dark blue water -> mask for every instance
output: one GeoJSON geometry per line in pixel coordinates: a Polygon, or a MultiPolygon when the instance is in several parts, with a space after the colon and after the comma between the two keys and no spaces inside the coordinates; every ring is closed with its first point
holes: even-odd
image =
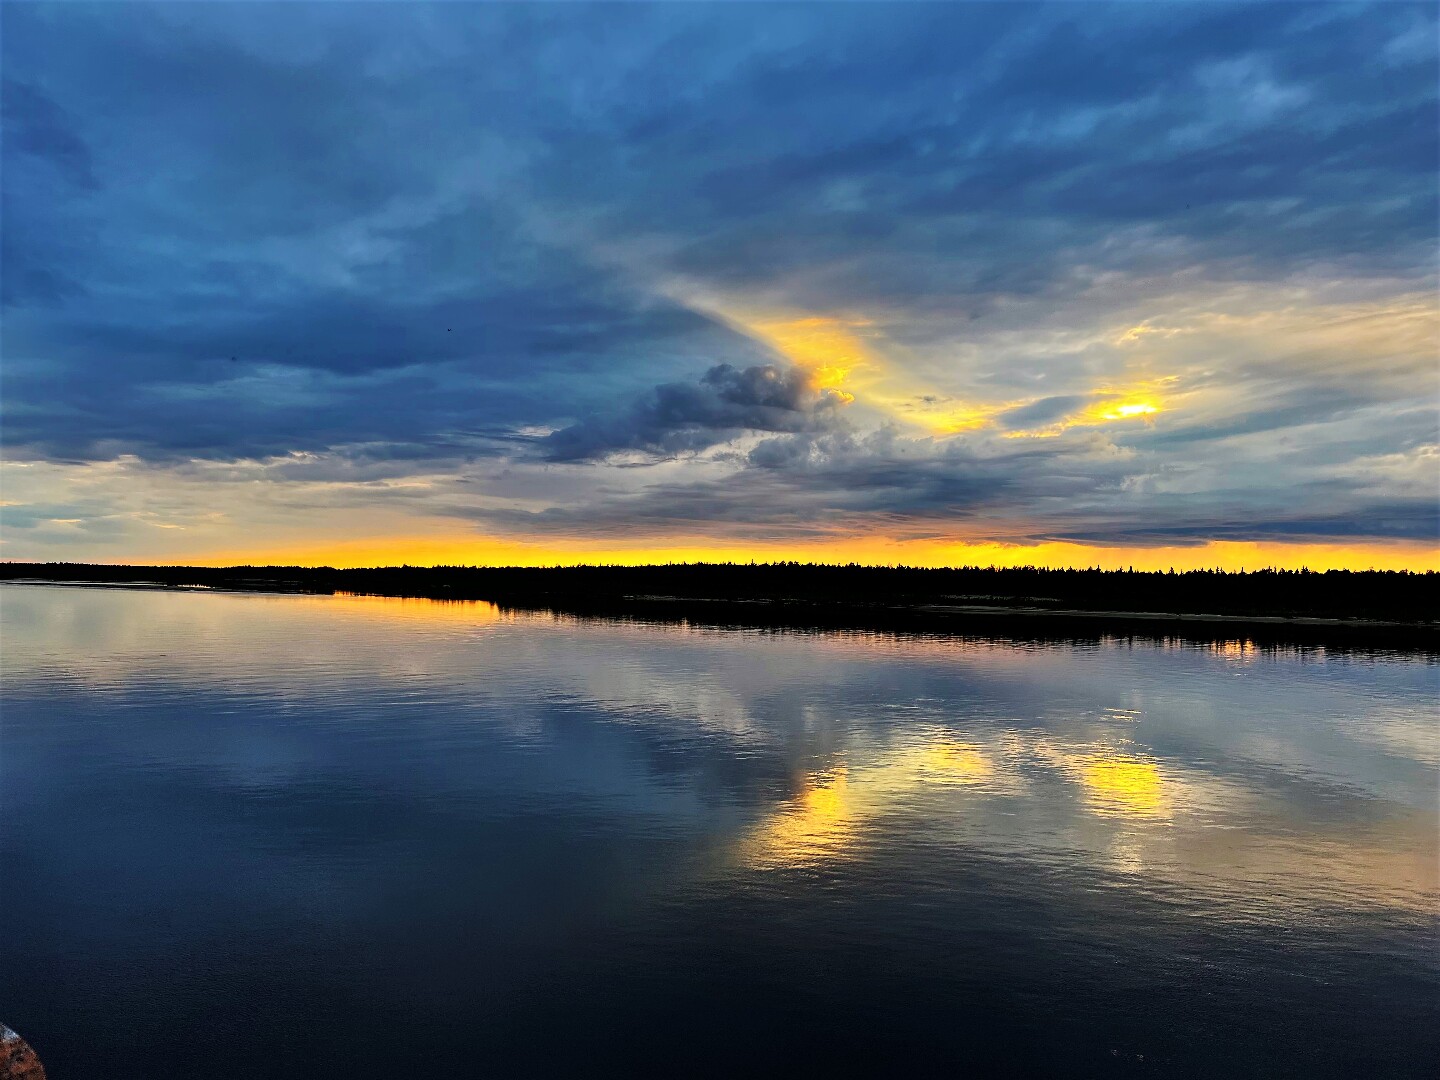
{"type": "Polygon", "coordinates": [[[0,590],[4,689],[0,728],[0,1017],[31,1041],[54,1079],[556,1075],[919,1075],[1430,1076],[1440,1058],[1440,961],[1437,957],[1437,665],[1422,658],[1114,641],[1047,645],[874,635],[721,631],[502,615],[484,604],[7,586],[0,590]]]}

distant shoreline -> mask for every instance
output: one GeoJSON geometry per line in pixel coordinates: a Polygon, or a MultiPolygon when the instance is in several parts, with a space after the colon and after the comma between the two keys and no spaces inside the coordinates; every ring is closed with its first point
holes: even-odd
{"type": "MultiPolygon", "coordinates": [[[[975,595],[904,593],[906,573],[946,575],[961,572],[896,570],[889,568],[788,568],[794,588],[810,588],[812,595],[767,595],[755,590],[768,582],[749,580],[749,595],[699,595],[693,578],[710,576],[731,584],[774,574],[775,567],[514,569],[494,568],[395,568],[349,571],[324,568],[251,568],[102,567],[93,565],[0,563],[0,582],[35,585],[303,594],[352,594],[449,601],[487,601],[509,610],[740,628],[775,628],[936,633],[956,635],[1085,638],[1111,635],[1220,641],[1244,637],[1260,642],[1440,650],[1440,625],[1433,620],[1296,612],[1279,613],[1098,607],[1064,602],[1064,598],[990,593],[975,595]],[[817,577],[844,577],[847,572],[872,578],[868,594],[818,596],[817,577]],[[665,584],[689,580],[692,592],[626,591],[625,586],[665,584]]],[[[1376,578],[1405,590],[1424,612],[1435,591],[1437,574],[1376,578]]],[[[1154,598],[1164,600],[1164,583],[1182,576],[1117,574],[1132,584],[1146,584],[1154,598]]],[[[965,571],[989,586],[1014,584],[1017,577],[1004,571],[965,571]]],[[[1314,574],[1317,595],[1323,593],[1326,575],[1314,574]]],[[[1221,575],[1229,580],[1251,575],[1221,575]]]]}
{"type": "Polygon", "coordinates": [[[527,600],[495,600],[502,608],[600,618],[621,618],[735,628],[775,628],[936,633],[953,635],[1075,639],[1098,636],[1179,637],[1211,641],[1244,637],[1258,642],[1362,645],[1440,651],[1440,626],[1395,621],[1060,609],[1005,605],[874,605],[784,600],[734,600],[688,597],[624,596],[601,603],[576,603],[557,598],[527,600]]]}

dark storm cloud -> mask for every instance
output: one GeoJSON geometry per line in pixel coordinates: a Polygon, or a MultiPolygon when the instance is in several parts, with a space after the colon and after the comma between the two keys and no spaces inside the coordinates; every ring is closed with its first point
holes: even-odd
{"type": "Polygon", "coordinates": [[[742,370],[723,363],[708,370],[697,383],[669,383],[658,386],[629,409],[594,417],[554,432],[542,441],[543,454],[555,461],[595,460],[614,452],[630,450],[662,455],[702,450],[731,440],[747,431],[800,433],[833,427],[849,397],[834,390],[815,388],[807,372],[793,366],[757,365],[742,370]]]}
{"type": "MultiPolygon", "coordinates": [[[[837,405],[750,337],[686,305],[684,288],[761,297],[788,312],[886,311],[890,343],[934,349],[1028,297],[1073,304],[1089,290],[1184,277],[1269,285],[1308,274],[1392,282],[1394,292],[1433,291],[1437,141],[1435,9],[1412,4],[646,6],[288,5],[285,20],[255,5],[6,5],[4,45],[3,442],[10,457],[51,460],[221,461],[332,453],[335,475],[376,475],[382,458],[423,472],[508,455],[584,464],[625,450],[660,457],[717,446],[749,432],[773,436],[745,450],[736,486],[676,483],[655,493],[623,492],[602,512],[561,507],[544,521],[734,521],[754,517],[1012,514],[1109,534],[1124,527],[1123,475],[1157,475],[1215,452],[1227,440],[1337,423],[1398,392],[1387,382],[1323,380],[1261,390],[1252,407],[1135,430],[1105,453],[1079,438],[989,452],[849,430],[837,405]]],[[[1096,385],[994,369],[978,358],[973,381],[1052,387],[998,418],[1010,432],[1056,423],[1096,398],[1096,385]]],[[[1343,521],[1312,504],[1292,516],[1343,535],[1401,519],[1349,502],[1343,521]]],[[[1414,433],[1392,435],[1376,420],[1365,452],[1410,450],[1414,433]]],[[[1220,529],[1250,527],[1192,493],[1220,529]]],[[[1236,376],[1238,361],[1216,357],[1216,381],[1236,376]]]]}

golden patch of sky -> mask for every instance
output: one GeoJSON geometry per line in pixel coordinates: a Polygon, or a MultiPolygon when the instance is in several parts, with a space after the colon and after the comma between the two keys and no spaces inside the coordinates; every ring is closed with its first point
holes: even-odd
{"type": "Polygon", "coordinates": [[[831,387],[847,382],[863,407],[940,438],[992,427],[1005,414],[1062,393],[1089,399],[1069,413],[1031,429],[1006,432],[1011,437],[1050,437],[1070,428],[1153,421],[1159,414],[1198,406],[1199,414],[1232,414],[1244,408],[1240,387],[1226,386],[1225,370],[1239,376],[1280,369],[1303,382],[1372,373],[1389,380],[1422,374],[1433,383],[1433,359],[1440,336],[1440,308],[1428,294],[1406,293],[1382,299],[1333,298],[1344,282],[1313,288],[1259,284],[1240,290],[1212,286],[1151,299],[1146,306],[1166,314],[1109,312],[1099,316],[1074,313],[1068,326],[1027,325],[975,329],[973,339],[948,337],[928,351],[899,343],[906,329],[902,316],[800,312],[759,316],[711,297],[700,308],[760,340],[831,387]],[[1055,366],[1041,393],[996,395],[994,386],[976,380],[987,352],[997,360],[1013,356],[1055,366]],[[1109,372],[1088,385],[1071,369],[1109,372]]]}
{"type": "MultiPolygon", "coordinates": [[[[697,308],[767,345],[780,356],[811,374],[816,388],[840,391],[863,411],[941,439],[993,427],[1005,413],[1042,401],[1046,394],[988,399],[974,386],[958,397],[953,388],[930,384],[910,370],[906,348],[889,339],[876,319],[854,314],[792,313],[786,316],[752,314],[739,307],[716,306],[713,300],[697,308]]],[[[1148,419],[1165,409],[1164,396],[1179,381],[1176,376],[1159,376],[1118,385],[1105,383],[1081,392],[1080,396],[1092,399],[1057,419],[1034,429],[1005,432],[1010,437],[1038,437],[1058,434],[1068,428],[1148,419]]],[[[1137,337],[1143,332],[1160,332],[1135,326],[1128,333],[1137,337]]]]}

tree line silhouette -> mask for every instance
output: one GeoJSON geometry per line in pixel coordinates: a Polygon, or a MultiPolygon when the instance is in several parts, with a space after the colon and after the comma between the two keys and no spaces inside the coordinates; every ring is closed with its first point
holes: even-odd
{"type": "Polygon", "coordinates": [[[1192,570],[1179,572],[1086,569],[874,566],[858,564],[754,563],[681,563],[645,566],[588,565],[557,567],[396,566],[358,569],[286,566],[196,567],[0,562],[0,578],[93,583],[151,583],[175,586],[488,600],[504,604],[574,609],[661,600],[923,608],[937,606],[1077,609],[1086,611],[1433,622],[1440,607],[1440,575],[1434,572],[1261,569],[1253,571],[1192,570]]]}

